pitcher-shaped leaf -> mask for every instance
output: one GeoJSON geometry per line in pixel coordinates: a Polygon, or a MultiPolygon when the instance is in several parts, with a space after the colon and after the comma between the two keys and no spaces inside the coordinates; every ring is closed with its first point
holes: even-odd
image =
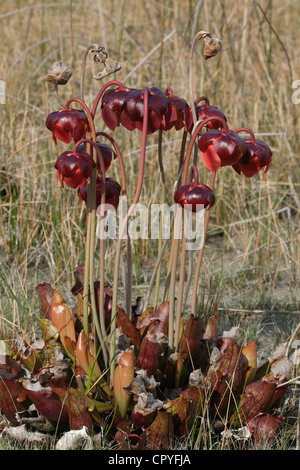
{"type": "Polygon", "coordinates": [[[19,380],[21,373],[21,368],[19,364],[7,356],[2,355],[3,360],[0,363],[0,409],[3,414],[12,424],[17,425],[19,424],[16,418],[16,413],[25,409],[23,403],[27,399],[27,395],[19,380]]]}
{"type": "Polygon", "coordinates": [[[174,428],[173,419],[171,414],[165,411],[158,411],[155,419],[150,426],[146,428],[147,438],[147,448],[150,450],[169,450],[170,448],[171,440],[174,433],[174,428]]]}
{"type": "Polygon", "coordinates": [[[238,392],[242,387],[244,383],[245,379],[245,375],[248,364],[247,358],[243,355],[241,346],[237,344],[230,344],[221,358],[220,365],[218,370],[223,376],[227,376],[227,381],[234,392],[238,392]]]}
{"type": "Polygon", "coordinates": [[[262,414],[250,420],[247,425],[252,435],[254,442],[254,449],[267,449],[271,445],[272,441],[276,438],[276,434],[278,433],[280,426],[285,417],[276,416],[268,414],[262,414]]]}
{"type": "Polygon", "coordinates": [[[152,334],[156,334],[157,335],[159,334],[168,335],[169,315],[169,301],[166,301],[157,307],[155,311],[151,313],[150,318],[151,324],[152,324],[149,329],[150,329],[152,334]]]}
{"type": "Polygon", "coordinates": [[[81,330],[77,340],[76,349],[76,358],[80,366],[85,373],[91,380],[91,382],[98,382],[101,387],[105,392],[109,396],[113,395],[109,387],[104,378],[96,358],[92,354],[89,349],[88,338],[84,330],[81,330]]]}
{"type": "Polygon", "coordinates": [[[246,384],[251,383],[254,379],[257,369],[257,345],[256,341],[252,341],[244,347],[242,351],[243,355],[247,358],[248,364],[248,368],[246,372],[246,378],[245,376],[246,384]]]}
{"type": "Polygon", "coordinates": [[[187,367],[191,360],[194,367],[204,369],[208,362],[208,348],[206,342],[203,338],[205,332],[205,328],[201,317],[195,317],[191,314],[184,327],[179,343],[178,358],[175,375],[175,387],[178,387],[182,376],[183,372],[187,367]]]}
{"type": "Polygon", "coordinates": [[[55,290],[50,307],[49,312],[50,317],[55,327],[58,331],[60,336],[61,341],[67,352],[74,358],[76,340],[74,323],[72,315],[68,307],[59,293],[58,290],[55,290]]]}
{"type": "Polygon", "coordinates": [[[161,356],[163,355],[168,343],[167,337],[163,333],[153,334],[150,329],[144,338],[143,338],[138,359],[138,363],[141,369],[146,370],[148,376],[154,375],[156,374],[161,356]]]}
{"type": "Polygon", "coordinates": [[[131,413],[131,418],[134,424],[140,428],[144,428],[150,425],[153,421],[156,415],[158,409],[161,409],[163,405],[163,402],[155,398],[152,393],[146,392],[146,390],[140,392],[136,403],[131,413]]]}
{"type": "Polygon", "coordinates": [[[49,283],[42,283],[44,284],[39,284],[38,283],[37,288],[40,298],[41,309],[44,316],[44,318],[49,319],[51,320],[50,315],[50,307],[55,290],[52,287],[49,283]]]}
{"type": "Polygon", "coordinates": [[[93,411],[103,412],[111,410],[114,406],[110,403],[98,402],[94,401],[82,392],[78,390],[73,388],[69,388],[68,393],[68,399],[69,419],[70,429],[74,430],[78,430],[85,426],[89,429],[92,429],[93,423],[93,411]]]}
{"type": "Polygon", "coordinates": [[[204,388],[204,387],[197,386],[193,385],[189,385],[181,394],[181,397],[186,399],[192,401],[195,406],[195,416],[203,416],[203,413],[205,408],[206,394],[204,388]]]}
{"type": "Polygon", "coordinates": [[[175,436],[181,437],[189,433],[192,428],[195,418],[196,407],[193,402],[181,396],[177,398],[169,401],[164,404],[163,408],[169,412],[170,412],[173,418],[174,428],[174,432],[175,436]]]}
{"type": "Polygon", "coordinates": [[[117,308],[117,318],[116,316],[117,327],[122,329],[123,333],[129,338],[134,345],[138,348],[140,347],[141,339],[140,333],[139,332],[133,324],[124,310],[124,309],[119,306],[117,308]]]}
{"type": "Polygon", "coordinates": [[[34,404],[39,413],[51,422],[68,422],[69,416],[67,407],[64,402],[67,395],[67,391],[62,389],[55,389],[55,391],[50,387],[43,387],[38,380],[32,381],[26,378],[22,380],[22,384],[26,392],[28,397],[34,404]]]}
{"type": "Polygon", "coordinates": [[[114,372],[113,383],[114,391],[114,395],[115,401],[118,407],[119,413],[123,419],[126,415],[127,411],[131,398],[130,394],[123,387],[128,387],[134,378],[134,354],[131,349],[122,354],[119,360],[119,362],[114,372]]]}
{"type": "Polygon", "coordinates": [[[180,340],[179,347],[179,353],[182,357],[185,360],[191,357],[193,358],[199,351],[201,348],[201,341],[205,332],[205,328],[201,317],[195,317],[191,314],[190,317],[186,323],[180,340]]]}
{"type": "Polygon", "coordinates": [[[244,393],[241,398],[239,408],[232,416],[230,420],[232,424],[239,425],[248,421],[252,419],[260,413],[266,412],[269,408],[272,402],[273,397],[276,389],[276,383],[260,382],[253,382],[246,386],[244,393]]]}

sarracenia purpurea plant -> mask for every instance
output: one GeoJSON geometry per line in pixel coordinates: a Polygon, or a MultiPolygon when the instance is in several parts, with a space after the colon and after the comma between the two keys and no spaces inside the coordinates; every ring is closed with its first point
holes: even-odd
{"type": "Polygon", "coordinates": [[[216,308],[205,321],[198,308],[199,280],[209,216],[215,201],[214,188],[224,166],[231,166],[238,174],[251,178],[262,170],[266,176],[272,161],[272,152],[266,143],[256,139],[251,129],[243,127],[231,131],[224,113],[203,96],[194,100],[192,80],[192,52],[198,40],[203,40],[205,60],[212,57],[221,49],[221,41],[208,32],[200,31],[195,37],[191,52],[189,87],[191,106],[169,88],[164,91],[156,87],[128,88],[115,79],[103,84],[90,110],[84,100],[85,63],[88,56],[105,68],[94,78],[101,79],[121,69],[120,65],[110,60],[104,47],[95,43],[86,49],[82,63],[80,95],[62,103],[59,94],[59,86],[66,85],[72,74],[71,68],[57,61],[49,71],[48,80],[54,84],[57,97],[63,108],[47,116],[46,124],[54,139],[69,144],[74,140],[74,147],[58,156],[55,166],[61,184],[73,188],[87,206],[85,264],[78,266],[71,291],[76,299],[76,307],[71,311],[57,289],[46,283],[37,285],[41,303],[41,339],[17,344],[1,339],[0,384],[0,409],[10,423],[15,426],[34,409],[40,418],[34,421],[43,430],[78,430],[84,426],[91,430],[102,428],[121,449],[170,449],[173,439],[197,432],[197,417],[205,419],[212,428],[216,420],[232,427],[248,426],[255,439],[259,433],[260,420],[264,420],[267,436],[277,431],[282,418],[274,415],[274,407],[286,392],[289,370],[286,350],[278,351],[262,367],[258,367],[256,341],[241,346],[238,340],[238,328],[218,334],[218,317],[216,308]],[[173,222],[163,299],[160,305],[158,292],[161,287],[161,262],[167,247],[162,237],[163,215],[160,227],[157,261],[147,295],[137,306],[132,304],[132,258],[129,222],[140,199],[145,179],[147,136],[158,132],[158,163],[162,185],[162,204],[166,203],[166,184],[173,185],[176,211],[173,222]],[[115,136],[119,126],[141,133],[140,159],[137,178],[129,183],[134,185],[132,202],[127,208],[128,187],[125,162],[115,136]],[[105,223],[108,214],[121,208],[123,214],[116,243],[113,285],[106,284],[105,252],[106,248],[105,223]],[[174,128],[182,134],[177,180],[170,182],[164,167],[161,142],[165,133],[174,128]],[[191,241],[182,229],[182,220],[201,220],[198,244],[193,253],[196,263],[194,273],[186,278],[186,254],[191,241]],[[125,299],[119,300],[119,281],[124,245],[126,254],[125,299]],[[113,159],[117,159],[120,181],[107,176],[113,159]],[[211,172],[209,186],[199,181],[202,164],[211,172]],[[99,260],[99,279],[95,279],[95,259],[99,260]],[[151,292],[155,282],[155,298],[151,306],[151,292]],[[99,237],[99,258],[94,252],[99,237]],[[98,131],[106,125],[110,132],[98,131]]]}

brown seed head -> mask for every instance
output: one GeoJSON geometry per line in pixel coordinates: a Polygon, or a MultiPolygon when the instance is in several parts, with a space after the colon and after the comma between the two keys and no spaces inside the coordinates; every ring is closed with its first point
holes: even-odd
{"type": "Polygon", "coordinates": [[[209,33],[208,35],[203,36],[204,46],[204,54],[205,60],[206,60],[212,57],[216,56],[221,49],[222,41],[209,33]]]}
{"type": "Polygon", "coordinates": [[[67,84],[72,75],[72,69],[61,61],[57,61],[53,63],[53,65],[48,69],[48,73],[47,78],[49,82],[55,84],[59,85],[63,85],[67,84]]]}

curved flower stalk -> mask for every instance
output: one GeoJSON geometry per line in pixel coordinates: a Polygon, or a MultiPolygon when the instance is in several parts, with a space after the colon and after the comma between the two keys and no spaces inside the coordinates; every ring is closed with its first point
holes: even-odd
{"type": "MultiPolygon", "coordinates": [[[[175,307],[175,291],[176,265],[179,248],[179,239],[174,239],[174,250],[172,254],[173,265],[172,265],[170,281],[170,297],[169,338],[169,345],[172,351],[175,342],[175,347],[178,348],[179,336],[180,320],[183,309],[182,301],[183,297],[184,281],[184,272],[186,251],[185,247],[186,239],[183,233],[183,238],[181,256],[181,270],[180,275],[179,290],[176,319],[176,324],[174,336],[173,335],[173,330],[171,329],[174,321],[175,307]]],[[[219,119],[221,125],[227,127],[227,122],[216,116],[212,116],[205,119],[198,124],[191,137],[187,150],[184,162],[182,174],[182,186],[186,185],[191,154],[193,150],[197,138],[204,126],[211,122],[219,119]]],[[[198,258],[197,270],[195,276],[195,285],[198,281],[198,279],[204,244],[203,242],[199,252],[200,262],[198,258]]],[[[203,240],[205,239],[207,229],[210,210],[209,206],[205,213],[203,240]]],[[[194,299],[191,312],[194,316],[196,313],[196,293],[194,293],[193,299],[194,299]]],[[[209,187],[213,192],[215,174],[213,171],[209,187]]]]}
{"type": "Polygon", "coordinates": [[[144,104],[143,102],[144,109],[143,113],[144,117],[143,124],[141,148],[141,152],[139,170],[137,185],[135,195],[132,203],[128,210],[125,218],[120,228],[119,238],[117,244],[113,288],[112,311],[111,333],[110,348],[111,384],[113,382],[115,350],[116,324],[117,301],[119,266],[121,253],[122,239],[128,224],[128,221],[135,207],[139,200],[141,194],[144,176],[147,137],[148,121],[148,88],[145,86],[143,97],[144,95],[144,104]]]}

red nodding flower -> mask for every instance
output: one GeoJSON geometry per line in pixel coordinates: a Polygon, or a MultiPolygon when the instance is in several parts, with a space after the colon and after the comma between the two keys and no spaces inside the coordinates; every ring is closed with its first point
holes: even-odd
{"type": "MultiPolygon", "coordinates": [[[[130,131],[136,129],[142,131],[143,127],[144,111],[144,90],[135,89],[131,89],[119,87],[117,89],[111,90],[107,90],[102,97],[101,111],[103,120],[108,127],[113,130],[121,124],[130,131]]],[[[168,109],[168,101],[166,96],[163,91],[155,87],[149,88],[148,111],[148,123],[147,134],[151,134],[158,130],[162,124],[162,120],[168,109]]]]}
{"type": "Polygon", "coordinates": [[[209,130],[201,136],[198,142],[198,146],[201,152],[201,160],[207,168],[213,172],[216,172],[219,167],[230,166],[237,164],[246,151],[246,146],[243,138],[241,138],[235,131],[223,128],[219,129],[209,130]]]}
{"type": "Polygon", "coordinates": [[[191,212],[197,212],[202,209],[213,206],[215,201],[215,197],[213,191],[207,185],[200,183],[192,182],[188,184],[181,186],[176,192],[174,196],[175,202],[179,204],[184,208],[193,210],[191,212]]]}
{"type": "Polygon", "coordinates": [[[186,101],[186,100],[174,95],[171,88],[167,88],[165,92],[167,98],[168,104],[168,108],[165,114],[162,119],[161,128],[162,130],[167,131],[174,127],[176,130],[180,130],[185,127],[186,129],[190,124],[190,108],[186,101]]]}
{"type": "MultiPolygon", "coordinates": [[[[115,158],[115,154],[111,147],[107,145],[102,143],[96,142],[96,144],[102,156],[104,162],[105,172],[108,170],[111,164],[113,157],[115,158]]],[[[83,143],[78,146],[77,149],[78,152],[86,151],[86,145],[83,143]]],[[[101,173],[100,162],[98,152],[97,153],[97,172],[101,173]]],[[[93,148],[91,145],[91,155],[93,155],[93,148]]]]}
{"type": "Polygon", "coordinates": [[[241,158],[233,167],[235,171],[239,174],[243,173],[247,178],[250,178],[261,171],[264,167],[264,177],[269,169],[272,162],[272,152],[269,146],[264,142],[258,139],[255,139],[253,134],[250,139],[245,139],[246,150],[244,154],[241,158]]]}
{"type": "Polygon", "coordinates": [[[82,151],[83,152],[66,151],[61,154],[58,158],[55,164],[55,167],[57,171],[58,177],[63,187],[64,183],[68,186],[72,188],[77,188],[83,185],[87,184],[92,172],[96,165],[91,156],[87,153],[82,151]]]}
{"type": "Polygon", "coordinates": [[[47,117],[46,122],[46,127],[52,132],[54,141],[56,144],[57,139],[67,144],[73,139],[75,143],[84,137],[88,129],[88,120],[85,111],[81,110],[66,108],[61,109],[61,110],[50,113],[47,117]]]}
{"type": "MultiPolygon", "coordinates": [[[[217,118],[219,117],[223,121],[227,122],[226,116],[224,114],[222,110],[215,106],[210,105],[209,99],[206,97],[199,97],[195,102],[197,121],[203,120],[210,117],[214,116],[217,118]],[[198,106],[201,101],[205,101],[205,104],[198,106]]],[[[206,124],[208,129],[220,129],[222,126],[221,122],[217,119],[211,121],[206,124]]],[[[191,133],[193,129],[193,123],[192,110],[190,110],[190,116],[188,122],[188,131],[191,133]]]]}
{"type": "MultiPolygon", "coordinates": [[[[121,190],[121,187],[118,182],[114,179],[109,177],[105,179],[105,204],[110,205],[117,209],[119,203],[119,199],[121,190]]],[[[101,204],[102,188],[102,179],[98,174],[96,177],[96,208],[101,204]]],[[[78,194],[79,198],[87,203],[87,183],[78,188],[78,194]]]]}

